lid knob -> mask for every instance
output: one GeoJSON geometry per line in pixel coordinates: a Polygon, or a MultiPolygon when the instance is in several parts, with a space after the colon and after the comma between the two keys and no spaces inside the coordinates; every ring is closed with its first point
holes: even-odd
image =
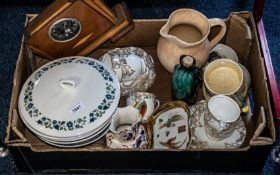
{"type": "Polygon", "coordinates": [[[73,89],[77,86],[77,82],[75,80],[71,79],[60,79],[59,82],[59,86],[63,88],[64,89],[73,89]]]}

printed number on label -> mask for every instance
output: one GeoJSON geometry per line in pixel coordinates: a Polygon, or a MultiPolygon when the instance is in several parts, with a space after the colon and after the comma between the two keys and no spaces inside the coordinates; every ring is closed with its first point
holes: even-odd
{"type": "Polygon", "coordinates": [[[81,102],[78,103],[69,108],[68,111],[72,114],[76,113],[83,109],[84,107],[83,103],[81,102]]]}

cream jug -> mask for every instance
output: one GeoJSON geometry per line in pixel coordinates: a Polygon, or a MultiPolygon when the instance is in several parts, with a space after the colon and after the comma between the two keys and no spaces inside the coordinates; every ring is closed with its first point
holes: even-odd
{"type": "Polygon", "coordinates": [[[221,19],[209,19],[201,13],[195,10],[191,9],[180,9],[173,12],[170,16],[166,24],[161,28],[160,32],[160,36],[157,46],[157,53],[159,60],[163,66],[166,70],[172,73],[175,65],[179,64],[179,59],[181,55],[190,55],[196,59],[196,66],[201,69],[206,63],[209,55],[210,49],[214,47],[223,37],[226,31],[226,26],[225,22],[221,19]],[[208,40],[208,36],[210,32],[210,29],[215,26],[219,26],[222,28],[217,35],[210,41],[208,40]]]}

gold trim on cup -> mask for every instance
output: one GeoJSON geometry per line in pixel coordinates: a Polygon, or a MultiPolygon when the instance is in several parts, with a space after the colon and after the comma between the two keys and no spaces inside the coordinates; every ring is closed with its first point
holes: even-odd
{"type": "MultiPolygon", "coordinates": [[[[240,119],[240,111],[241,113],[239,106],[236,101],[229,97],[224,95],[216,95],[212,97],[211,97],[208,102],[207,105],[208,115],[204,115],[204,123],[206,135],[211,139],[216,140],[222,140],[232,135],[232,134],[236,128],[236,126],[238,122],[240,119]],[[213,113],[213,110],[209,105],[211,104],[215,104],[215,103],[217,99],[222,99],[231,102],[232,107],[233,107],[237,110],[238,110],[235,116],[234,115],[235,118],[230,120],[230,119],[223,120],[220,118],[216,118],[220,116],[213,113]],[[218,127],[216,126],[211,126],[210,122],[211,123],[216,123],[214,122],[218,123],[219,129],[214,127],[218,127]],[[207,121],[206,119],[207,117],[207,121]]],[[[223,106],[218,107],[221,108],[223,108],[223,106]]],[[[214,110],[218,110],[216,109],[218,108],[214,109],[214,110]]]]}
{"type": "MultiPolygon", "coordinates": [[[[182,101],[172,101],[167,103],[166,103],[159,107],[148,120],[147,125],[148,141],[150,146],[152,147],[153,145],[153,127],[158,116],[167,111],[171,109],[177,108],[181,108],[185,110],[185,111],[188,115],[188,121],[190,117],[190,108],[187,103],[186,103],[182,101]]],[[[189,134],[189,138],[191,138],[191,135],[189,130],[188,132],[189,134]]],[[[187,146],[188,148],[188,143],[187,146]]]]}

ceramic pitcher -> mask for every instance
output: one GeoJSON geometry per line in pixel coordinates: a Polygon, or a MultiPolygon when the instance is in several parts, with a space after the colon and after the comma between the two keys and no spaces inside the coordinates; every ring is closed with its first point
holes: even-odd
{"type": "Polygon", "coordinates": [[[112,117],[110,128],[111,133],[107,133],[106,136],[106,143],[108,148],[144,148],[148,147],[148,140],[147,140],[145,128],[140,124],[141,118],[139,111],[135,108],[131,106],[126,106],[128,107],[118,108],[116,112],[112,117]]]}
{"type": "Polygon", "coordinates": [[[161,28],[160,32],[160,36],[157,47],[157,53],[159,60],[165,69],[172,73],[175,65],[179,64],[179,59],[181,55],[189,55],[195,58],[198,68],[202,68],[206,63],[209,55],[210,49],[214,47],[223,37],[226,31],[226,26],[225,22],[221,19],[209,19],[201,13],[195,10],[191,9],[180,9],[173,12],[170,16],[166,24],[161,28]],[[210,29],[215,26],[219,26],[222,28],[217,35],[210,41],[208,40],[208,36],[210,32],[210,29]],[[173,31],[176,33],[169,33],[173,31]]]}

